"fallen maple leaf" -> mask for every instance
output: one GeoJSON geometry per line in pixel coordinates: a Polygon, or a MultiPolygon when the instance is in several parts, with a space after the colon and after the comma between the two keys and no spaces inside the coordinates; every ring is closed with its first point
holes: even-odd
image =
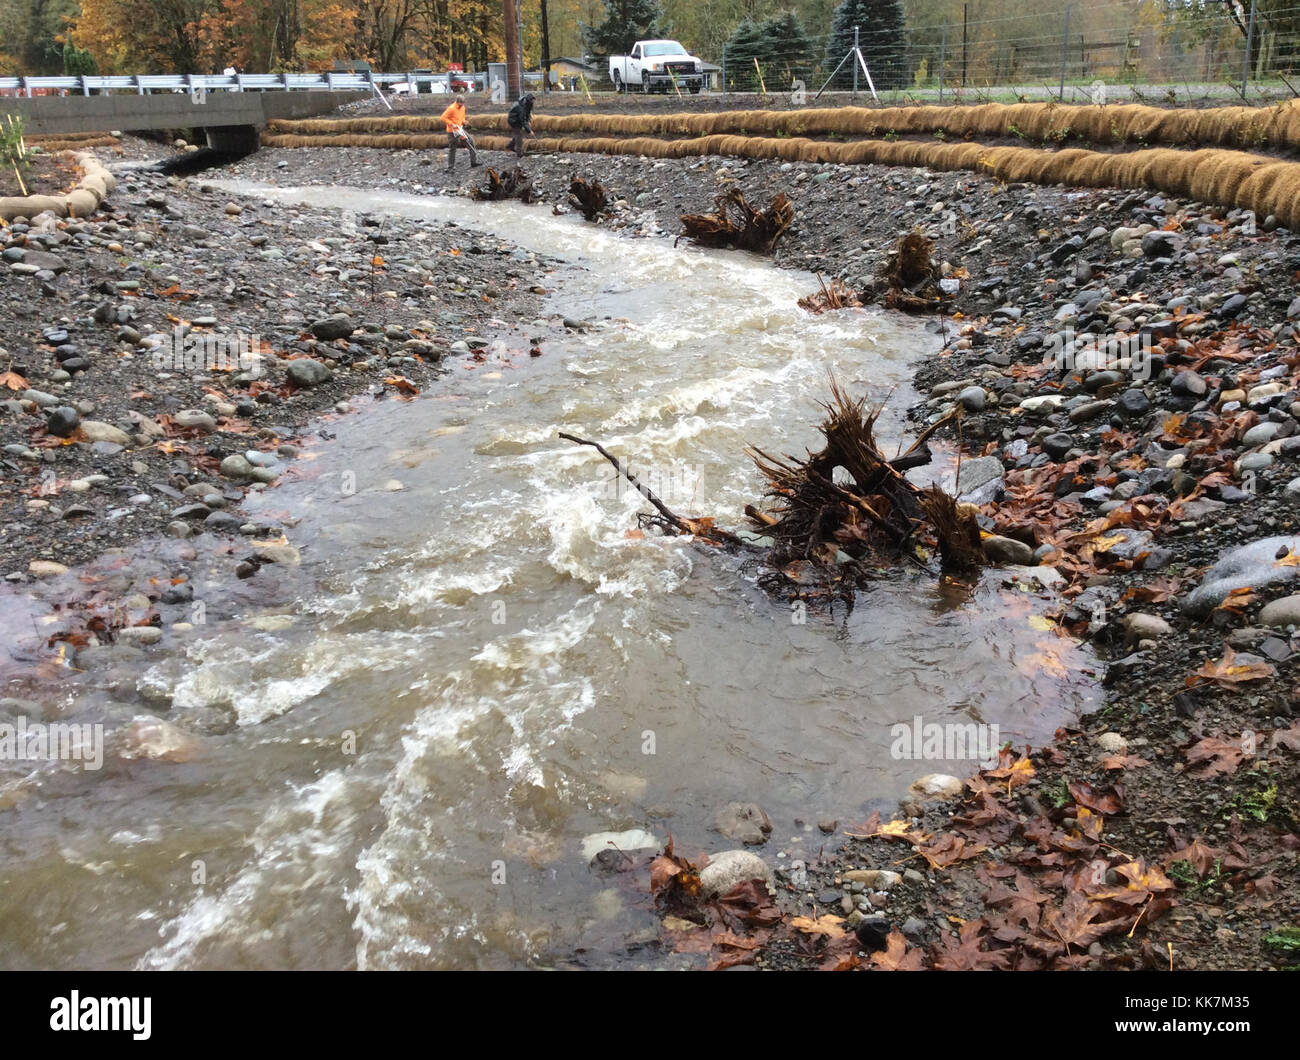
{"type": "Polygon", "coordinates": [[[1277,672],[1273,666],[1252,656],[1246,656],[1248,662],[1237,662],[1238,655],[1230,646],[1221,660],[1207,662],[1185,681],[1186,687],[1192,687],[1202,681],[1207,681],[1227,686],[1265,679],[1273,676],[1277,672]]]}
{"type": "Polygon", "coordinates": [[[1221,775],[1229,776],[1235,774],[1243,759],[1253,755],[1253,748],[1242,736],[1234,740],[1217,737],[1205,737],[1186,751],[1186,758],[1189,765],[1203,767],[1196,774],[1203,777],[1221,775]]]}
{"type": "Polygon", "coordinates": [[[793,917],[790,922],[792,927],[807,934],[816,935],[824,935],[831,939],[836,939],[845,936],[845,931],[840,925],[844,922],[842,917],[827,914],[817,918],[802,917],[793,917]]]}
{"type": "Polygon", "coordinates": [[[1009,966],[1011,955],[1009,950],[991,951],[981,947],[980,933],[985,925],[982,920],[973,920],[962,925],[959,930],[959,941],[955,942],[945,935],[941,945],[933,948],[935,970],[950,971],[1005,970],[1009,966]]]}
{"type": "Polygon", "coordinates": [[[1047,907],[1042,918],[1042,935],[1030,940],[1029,945],[1051,956],[1064,949],[1068,954],[1072,948],[1085,949],[1101,938],[1123,929],[1129,923],[1125,918],[1097,921],[1104,911],[1103,907],[1076,892],[1071,892],[1060,907],[1047,907]]]}
{"type": "Polygon", "coordinates": [[[7,371],[0,375],[0,382],[9,389],[16,391],[28,389],[30,385],[28,381],[18,373],[11,371],[7,371]]]}
{"type": "Polygon", "coordinates": [[[870,957],[871,964],[878,969],[890,971],[920,971],[924,969],[924,953],[918,949],[908,949],[905,938],[898,929],[894,927],[888,936],[884,950],[874,952],[870,957]]]}

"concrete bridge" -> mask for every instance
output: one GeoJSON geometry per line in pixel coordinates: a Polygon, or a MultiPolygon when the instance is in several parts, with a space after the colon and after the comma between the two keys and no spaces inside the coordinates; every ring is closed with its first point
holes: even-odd
{"type": "Polygon", "coordinates": [[[327,113],[346,102],[367,97],[370,93],[306,89],[301,91],[232,91],[208,92],[202,89],[142,94],[105,94],[19,97],[0,97],[0,118],[7,114],[22,118],[27,135],[56,136],[73,133],[186,129],[204,130],[210,147],[234,153],[248,153],[259,148],[260,134],[270,120],[305,118],[327,113]]]}

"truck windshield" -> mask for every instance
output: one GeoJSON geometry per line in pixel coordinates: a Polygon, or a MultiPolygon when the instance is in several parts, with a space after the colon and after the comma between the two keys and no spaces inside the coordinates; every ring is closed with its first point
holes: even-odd
{"type": "Polygon", "coordinates": [[[685,54],[685,50],[679,43],[671,41],[659,42],[648,43],[643,46],[643,53],[647,56],[653,56],[685,54]]]}

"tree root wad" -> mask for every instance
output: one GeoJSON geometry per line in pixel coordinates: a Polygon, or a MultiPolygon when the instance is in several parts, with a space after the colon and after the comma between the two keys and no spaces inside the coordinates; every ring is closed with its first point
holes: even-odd
{"type": "Polygon", "coordinates": [[[794,217],[794,204],[785,194],[778,194],[766,210],[757,210],[747,203],[740,189],[733,187],[715,199],[715,213],[681,216],[682,235],[703,246],[717,248],[732,248],[770,254],[781,237],[792,224],[794,217]]]}
{"type": "Polygon", "coordinates": [[[821,290],[799,300],[799,307],[817,313],[880,302],[887,308],[913,313],[924,313],[939,310],[950,297],[940,286],[942,269],[933,259],[933,242],[920,232],[911,232],[900,237],[889,257],[875,278],[859,293],[837,277],[828,284],[821,280],[821,290]]]}
{"type": "Polygon", "coordinates": [[[961,504],[936,486],[923,489],[908,481],[903,472],[931,460],[926,440],[933,427],[919,437],[906,452],[890,461],[876,446],[873,429],[882,407],[867,407],[864,399],[852,400],[833,382],[821,430],[827,445],[804,459],[774,457],[754,447],[749,454],[768,483],[769,510],[745,509],[756,529],[774,542],[765,560],[770,572],[764,584],[803,597],[808,586],[820,591],[859,584],[870,569],[894,565],[900,560],[926,566],[926,549],[938,550],[942,572],[966,577],[981,569],[983,558],[976,508],[961,504]]]}
{"type": "Polygon", "coordinates": [[[491,167],[487,171],[488,186],[484,188],[473,188],[470,193],[475,200],[500,201],[516,199],[528,204],[540,201],[540,197],[532,186],[531,181],[521,167],[517,166],[503,175],[491,167]]]}
{"type": "Polygon", "coordinates": [[[587,221],[594,222],[608,208],[608,199],[606,190],[596,178],[589,181],[575,175],[571,181],[568,200],[570,205],[579,210],[587,221]]]}
{"type": "Polygon", "coordinates": [[[775,457],[753,447],[748,452],[767,482],[768,507],[747,506],[745,512],[753,527],[743,537],[718,528],[711,518],[685,518],[671,511],[616,457],[595,442],[561,432],[560,438],[597,449],[655,508],[657,514],[642,516],[642,525],[655,525],[670,534],[689,534],[714,544],[762,549],[765,572],[760,582],[768,591],[799,599],[845,599],[851,604],[853,591],[866,583],[873,572],[905,561],[928,570],[930,557],[937,552],[940,572],[964,578],[976,575],[984,563],[977,509],[933,486],[921,488],[906,480],[905,471],[929,463],[928,436],[947,419],[932,424],[900,455],[890,460],[877,449],[873,431],[882,408],[849,398],[832,379],[830,401],[825,404],[826,417],[820,428],[827,444],[804,459],[775,457]]]}

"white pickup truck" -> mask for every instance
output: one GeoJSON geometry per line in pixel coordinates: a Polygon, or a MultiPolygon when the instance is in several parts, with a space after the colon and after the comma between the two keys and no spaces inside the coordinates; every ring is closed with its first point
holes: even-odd
{"type": "Polygon", "coordinates": [[[646,40],[636,42],[630,54],[611,56],[609,62],[610,77],[616,90],[639,87],[646,93],[656,90],[667,92],[675,86],[688,89],[692,94],[700,92],[704,82],[703,63],[688,52],[679,42],[671,40],[646,40]]]}

